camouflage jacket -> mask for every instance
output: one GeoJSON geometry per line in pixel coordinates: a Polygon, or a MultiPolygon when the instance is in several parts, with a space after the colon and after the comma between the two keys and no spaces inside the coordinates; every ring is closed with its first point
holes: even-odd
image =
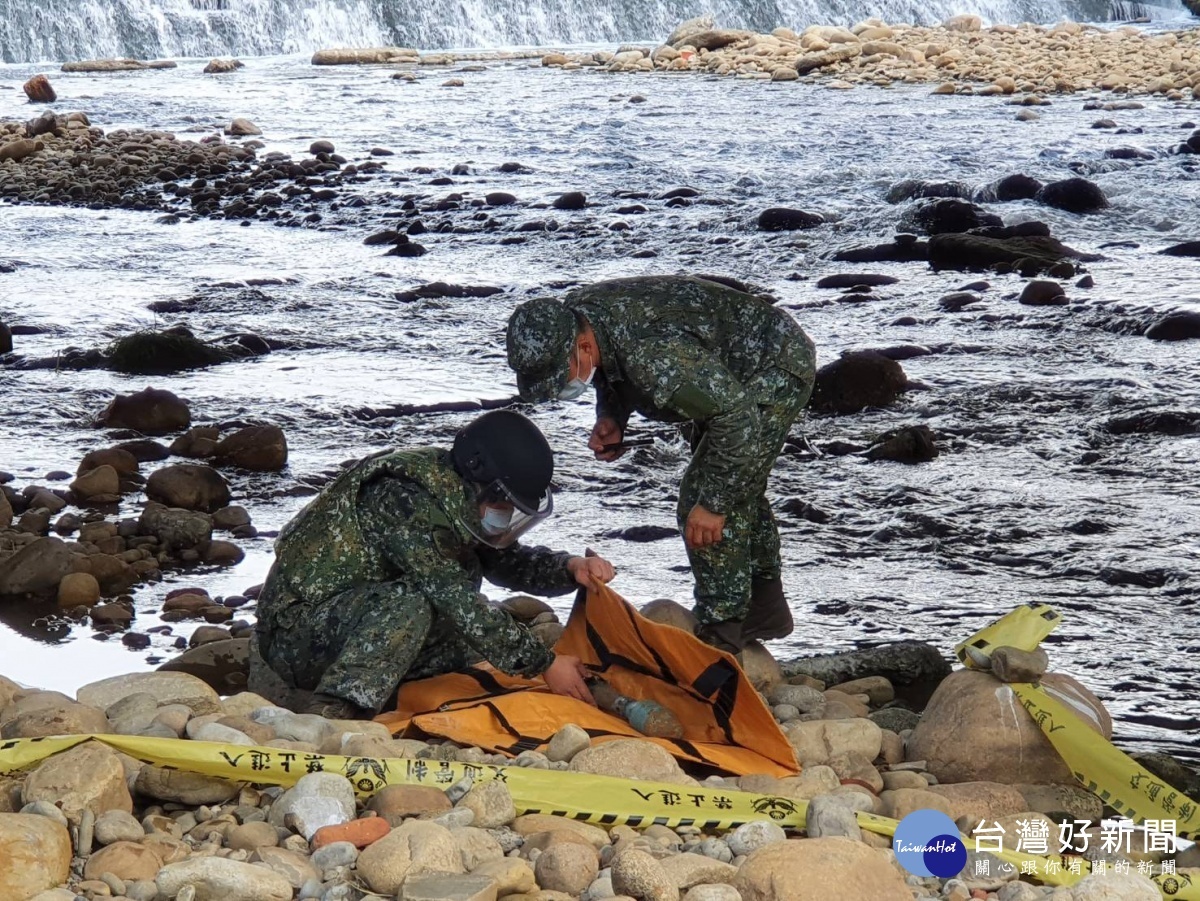
{"type": "Polygon", "coordinates": [[[596,332],[601,356],[601,371],[596,374],[597,416],[614,418],[624,429],[632,411],[659,422],[694,421],[703,424],[709,447],[699,474],[701,504],[720,514],[743,498],[748,473],[759,455],[759,407],[780,403],[798,391],[810,392],[815,376],[815,352],[813,343],[790,315],[760,299],[714,282],[688,277],[661,276],[610,280],[574,290],[565,299],[565,306],[583,316],[596,332]]]}
{"type": "Polygon", "coordinates": [[[368,582],[397,582],[402,591],[398,598],[416,597],[428,602],[476,652],[507,674],[540,675],[554,659],[537,636],[477,595],[484,577],[498,586],[547,595],[565,594],[576,587],[567,569],[568,554],[515,544],[500,551],[483,544],[469,532],[467,522],[479,529],[479,513],[447,452],[429,448],[385,453],[366,459],[344,472],[286,526],[276,544],[276,560],[259,601],[259,615],[267,624],[279,610],[296,603],[335,603],[339,593],[368,582]]]}

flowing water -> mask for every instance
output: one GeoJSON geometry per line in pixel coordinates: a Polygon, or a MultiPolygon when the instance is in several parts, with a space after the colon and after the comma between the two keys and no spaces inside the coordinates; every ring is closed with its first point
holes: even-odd
{"type": "MultiPolygon", "coordinates": [[[[662,39],[683,19],[712,13],[724,27],[745,27],[768,31],[780,25],[847,24],[875,14],[889,21],[932,24],[958,12],[975,12],[993,21],[1101,20],[1143,6],[1118,0],[889,0],[871,4],[857,0],[562,0],[0,0],[0,61],[12,62],[116,56],[153,57],[310,52],[321,47],[391,45],[423,48],[496,46],[662,39]]],[[[1179,0],[1160,0],[1160,5],[1181,13],[1179,0]]]]}
{"type": "MultiPolygon", "coordinates": [[[[287,430],[292,460],[285,474],[234,478],[235,495],[265,532],[279,529],[339,462],[395,444],[446,443],[469,415],[371,416],[364,409],[513,395],[501,339],[506,316],[520,299],[577,282],[647,273],[708,272],[743,278],[775,293],[815,339],[823,363],[845,350],[919,344],[933,352],[903,362],[918,389],[890,410],[800,421],[772,482],[784,540],[785,582],[799,627],[774,649],[781,658],[912,637],[944,650],[1019,603],[1051,602],[1065,618],[1049,645],[1054,666],[1081,679],[1109,704],[1125,744],[1191,753],[1200,719],[1197,597],[1200,592],[1200,443],[1195,436],[1108,435],[1105,421],[1144,409],[1200,409],[1200,342],[1156,343],[1122,328],[1127,321],[1178,308],[1200,309],[1200,261],[1155,255],[1155,249],[1199,236],[1200,176],[1166,151],[1200,111],[1152,100],[1141,110],[1085,112],[1083,97],[1058,97],[1037,122],[1017,122],[1002,98],[930,97],[928,87],[845,91],[701,77],[614,77],[508,61],[461,73],[465,87],[443,89],[444,69],[405,85],[384,68],[315,69],[296,56],[253,59],[236,76],[202,77],[198,60],[174,70],[100,77],[53,75],[63,109],[85,108],[97,126],[212,131],[235,115],[254,118],[269,149],[302,154],[313,139],[328,138],[351,160],[387,146],[387,176],[354,188],[369,205],[327,217],[325,228],[292,229],[204,220],[159,225],[156,214],[22,206],[0,208],[0,260],[19,264],[0,278],[0,320],[43,330],[15,340],[28,358],[99,345],[141,327],[184,323],[204,337],[250,330],[292,347],[256,359],[170,377],[139,379],[106,372],[0,369],[0,462],[22,485],[75,465],[85,452],[107,443],[88,423],[113,394],[157,385],[190,400],[196,422],[275,421],[287,430]],[[921,263],[855,267],[828,261],[834,248],[881,241],[895,232],[902,208],[884,202],[887,187],[903,177],[983,183],[1017,170],[1048,181],[1079,170],[1092,172],[1114,204],[1105,214],[1081,217],[1022,202],[993,207],[1009,222],[1042,219],[1068,244],[1106,257],[1089,266],[1097,287],[1071,290],[1071,307],[1020,307],[1017,276],[989,277],[982,311],[944,314],[936,301],[972,277],[933,273],[921,263]],[[401,260],[362,243],[411,192],[435,200],[453,191],[473,197],[510,190],[522,203],[496,211],[497,229],[477,229],[452,214],[425,216],[427,256],[401,260]],[[865,445],[888,427],[925,422],[937,432],[943,453],[932,463],[910,466],[802,450],[841,440],[865,445]],[[822,274],[866,269],[900,277],[866,303],[844,304],[814,284],[822,274]],[[831,223],[811,232],[765,234],[753,227],[758,211],[781,204],[822,212],[831,223]],[[506,288],[490,299],[396,301],[395,292],[436,280],[506,288]],[[566,189],[587,191],[591,206],[576,213],[538,207],[566,189]],[[1150,162],[1105,161],[1104,150],[1132,143],[1161,153],[1150,162]],[[675,208],[654,197],[681,184],[701,192],[694,204],[675,208]],[[500,243],[531,219],[553,219],[559,229],[524,233],[525,244],[500,243]],[[189,313],[154,315],[150,302],[197,298],[189,313]],[[822,524],[781,509],[793,497],[828,515],[822,524]],[[617,214],[624,192],[644,192],[645,214],[617,214]],[[1104,114],[1139,132],[1126,135],[1089,127],[1104,114]],[[429,184],[459,163],[471,168],[447,187],[429,184]],[[506,160],[526,164],[524,175],[495,171],[506,160]],[[438,232],[443,217],[459,230],[438,232]]],[[[632,542],[604,534],[636,525],[670,525],[686,447],[672,431],[641,422],[637,431],[663,439],[610,467],[593,461],[583,445],[593,417],[583,401],[532,412],[560,453],[556,515],[535,533],[540,542],[577,551],[590,546],[618,563],[617,589],[635,601],[691,595],[681,541],[632,542]]],[[[170,655],[171,636],[156,635],[150,651],[132,651],[36,611],[3,610],[1,672],[25,682],[66,689],[170,655]]],[[[232,570],[168,574],[168,584],[138,588],[139,630],[152,624],[167,587],[198,584],[223,595],[260,582],[272,558],[269,536],[244,542],[248,559],[232,570]]],[[[18,87],[34,66],[0,67],[0,118],[28,118],[18,87]]]]}

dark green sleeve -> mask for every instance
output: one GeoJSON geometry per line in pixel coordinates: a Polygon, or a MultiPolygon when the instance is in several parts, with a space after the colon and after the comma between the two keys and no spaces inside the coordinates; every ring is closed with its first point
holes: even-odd
{"type": "Polygon", "coordinates": [[[469,572],[456,560],[439,550],[436,535],[447,530],[446,514],[420,485],[404,480],[384,476],[365,486],[360,496],[359,518],[367,539],[375,543],[396,570],[406,589],[427,599],[440,616],[452,623],[458,635],[484,658],[508,675],[540,676],[554,660],[553,654],[535,635],[504,612],[481,599],[469,572]]]}
{"type": "Polygon", "coordinates": [[[716,356],[701,345],[681,339],[642,341],[625,353],[627,376],[648,391],[659,409],[705,425],[705,437],[693,459],[700,504],[713,513],[723,514],[746,496],[761,437],[760,415],[757,402],[716,356]]]}
{"type": "Polygon", "coordinates": [[[570,592],[579,587],[566,567],[572,555],[538,546],[530,547],[515,544],[503,549],[481,547],[478,554],[483,565],[485,578],[500,587],[547,596],[559,596],[570,592]]]}
{"type": "Polygon", "coordinates": [[[623,433],[626,427],[632,411],[624,404],[619,396],[609,383],[604,373],[601,371],[596,374],[594,381],[596,394],[596,419],[609,418],[617,422],[623,433]]]}

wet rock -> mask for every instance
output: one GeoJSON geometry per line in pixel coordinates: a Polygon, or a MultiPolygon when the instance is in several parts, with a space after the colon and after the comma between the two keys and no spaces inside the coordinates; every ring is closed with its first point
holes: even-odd
{"type": "Polygon", "coordinates": [[[204,74],[225,74],[234,72],[244,67],[244,63],[237,59],[212,59],[206,66],[203,71],[204,74]]]}
{"type": "Polygon", "coordinates": [[[922,261],[928,258],[928,242],[918,241],[914,235],[898,235],[892,243],[872,246],[846,249],[835,253],[831,259],[840,262],[868,263],[883,262],[903,262],[922,261]]]}
{"type": "MultiPolygon", "coordinates": [[[[2,321],[0,321],[0,355],[11,353],[14,348],[12,339],[13,335],[10,327],[2,321]]],[[[2,272],[3,268],[0,268],[0,272],[2,272]]]]}
{"type": "Polygon", "coordinates": [[[583,192],[576,191],[565,193],[556,198],[552,203],[553,208],[566,211],[575,211],[584,209],[587,205],[587,197],[583,192]]]}
{"type": "Polygon", "coordinates": [[[78,476],[71,484],[69,489],[82,501],[105,499],[120,495],[121,491],[119,474],[112,466],[104,465],[78,476]]]}
{"type": "Polygon", "coordinates": [[[32,898],[39,893],[67,882],[72,858],[71,838],[66,827],[48,818],[34,814],[0,813],[0,897],[17,901],[32,898]]]}
{"type": "MultiPolygon", "coordinates": [[[[926,760],[928,770],[942,783],[966,782],[1029,783],[1069,783],[1072,775],[1043,732],[1005,684],[986,673],[961,669],[944,680],[932,697],[908,743],[908,758],[926,760]],[[986,756],[976,753],[977,736],[985,736],[990,750],[986,756]]],[[[1111,721],[1098,699],[1075,681],[1060,674],[1048,674],[1041,679],[1044,687],[1063,693],[1078,710],[1087,725],[1106,738],[1111,736],[1111,721]]]]}
{"type": "Polygon", "coordinates": [[[3,571],[0,571],[0,596],[31,594],[54,590],[71,570],[74,563],[74,555],[62,540],[51,537],[40,537],[23,547],[5,561],[3,571]]]}
{"type": "Polygon", "coordinates": [[[1180,243],[1159,251],[1161,254],[1180,257],[1200,257],[1200,240],[1180,243]]]}
{"type": "Polygon", "coordinates": [[[1073,178],[1047,184],[1040,189],[1035,197],[1036,201],[1053,207],[1080,214],[1098,212],[1108,207],[1109,203],[1101,188],[1091,181],[1081,178],[1073,178]]]}
{"type": "Polygon", "coordinates": [[[126,783],[124,768],[115,752],[103,745],[89,743],[75,747],[49,758],[30,774],[21,793],[24,804],[47,801],[56,805],[73,824],[78,824],[84,811],[89,811],[96,817],[110,810],[132,812],[132,799],[126,783]]]}
{"type": "Polygon", "coordinates": [[[229,505],[231,496],[228,484],[222,475],[210,467],[197,464],[176,464],[159,469],[151,475],[146,484],[146,494],[150,499],[166,506],[210,513],[229,505]]]}
{"type": "Polygon", "coordinates": [[[287,466],[288,448],[283,430],[275,425],[244,427],[222,439],[216,446],[214,455],[217,463],[236,466],[246,470],[262,472],[279,472],[287,466]]]}
{"type": "Polygon", "coordinates": [[[647,543],[672,538],[677,538],[679,534],[679,528],[654,525],[640,525],[620,529],[610,530],[602,533],[602,537],[612,539],[629,541],[637,543],[647,543]]]}
{"type": "Polygon", "coordinates": [[[94,606],[89,613],[93,624],[97,629],[108,630],[115,630],[126,629],[131,625],[134,615],[132,610],[123,604],[117,603],[94,606]]]}
{"type": "Polygon", "coordinates": [[[927,426],[920,425],[901,428],[885,435],[866,451],[866,457],[874,462],[884,460],[912,464],[931,461],[939,455],[933,433],[927,426]]]}
{"type": "Polygon", "coordinates": [[[148,388],[132,395],[118,395],[100,415],[97,421],[102,427],[131,429],[149,435],[163,435],[188,428],[191,421],[190,410],[185,402],[169,391],[148,388]]]}
{"type": "Polygon", "coordinates": [[[1164,341],[1179,341],[1200,338],[1200,313],[1191,311],[1175,311],[1155,320],[1145,332],[1145,336],[1153,340],[1164,341]]]}
{"type": "MultiPolygon", "coordinates": [[[[250,638],[226,638],[222,640],[206,641],[158,667],[160,672],[176,672],[189,674],[201,680],[222,695],[232,694],[244,689],[247,685],[249,670],[250,638]]],[[[220,630],[223,634],[228,635],[227,630],[220,630]]]]}
{"type": "Polygon", "coordinates": [[[165,331],[145,330],[120,338],[111,345],[107,352],[107,367],[115,371],[129,374],[166,375],[228,362],[237,356],[228,349],[200,340],[185,328],[175,328],[165,331]]]}
{"type": "Polygon", "coordinates": [[[801,210],[786,208],[769,208],[760,213],[756,223],[759,229],[765,231],[789,231],[814,228],[824,223],[825,219],[822,215],[801,210]]]}
{"type": "Polygon", "coordinates": [[[254,123],[248,119],[239,117],[233,119],[229,126],[225,129],[226,134],[232,136],[258,136],[263,134],[262,130],[254,123]]]}
{"type": "Polygon", "coordinates": [[[1109,420],[1104,427],[1111,433],[1119,435],[1130,434],[1150,434],[1185,435],[1200,432],[1200,412],[1186,411],[1168,411],[1144,412],[1109,420]]]}
{"type": "Polygon", "coordinates": [[[788,676],[805,675],[831,686],[869,676],[885,676],[895,688],[897,698],[908,702],[918,709],[923,708],[936,687],[951,671],[950,663],[932,645],[914,641],[904,641],[856,651],[796,659],[783,664],[784,671],[788,676]]]}
{"type": "Polygon", "coordinates": [[[1041,182],[1029,176],[1021,174],[1013,174],[1002,178],[976,192],[976,199],[982,201],[1008,202],[1033,199],[1043,186],[1041,182]]]}
{"type": "Polygon", "coordinates": [[[115,447],[89,452],[82,460],[77,470],[77,475],[82,475],[103,466],[108,466],[115,470],[119,476],[134,474],[139,471],[139,462],[129,451],[115,447]]]}
{"type": "Polygon", "coordinates": [[[675,758],[666,750],[655,744],[637,739],[617,739],[581,751],[572,760],[568,768],[573,772],[590,773],[597,775],[617,776],[628,779],[670,782],[679,782],[685,777],[675,758]]]}
{"type": "Polygon", "coordinates": [[[207,514],[163,505],[152,501],[147,503],[138,522],[139,535],[156,537],[163,549],[168,552],[193,548],[205,544],[211,540],[214,522],[207,514]]]}
{"type": "Polygon", "coordinates": [[[70,573],[63,577],[59,584],[57,598],[59,606],[66,609],[82,606],[93,606],[101,599],[101,588],[95,577],[89,573],[70,573]]]}
{"type": "Polygon", "coordinates": [[[968,198],[971,190],[961,182],[932,182],[916,179],[905,179],[891,186],[885,196],[886,201],[893,204],[914,199],[941,198],[968,198]]]}
{"type": "Polygon", "coordinates": [[[774,843],[756,852],[743,863],[732,883],[745,901],[858,901],[864,897],[875,901],[911,901],[912,896],[899,869],[890,864],[885,853],[848,839],[832,837],[774,843]]]}
{"type": "Polygon", "coordinates": [[[167,865],[157,874],[156,883],[161,897],[175,898],[185,886],[194,886],[194,901],[291,901],[294,889],[285,878],[269,869],[237,861],[215,857],[200,857],[167,865]]]}
{"type": "Polygon", "coordinates": [[[1003,223],[1000,217],[987,212],[975,204],[963,200],[944,198],[918,204],[906,212],[901,221],[902,227],[908,230],[920,231],[930,235],[937,235],[966,232],[972,229],[989,226],[1001,226],[1003,223]]]}
{"type": "Polygon", "coordinates": [[[1086,261],[1097,257],[1073,250],[1052,237],[1034,235],[1030,236],[992,237],[982,234],[945,234],[935,236],[929,240],[929,264],[935,270],[980,270],[1005,265],[1031,275],[1044,271],[1063,261],[1086,261]]]}
{"type": "Polygon", "coordinates": [[[317,830],[325,826],[338,825],[352,821],[355,815],[354,788],[346,777],[333,773],[313,773],[303,777],[272,805],[269,821],[276,826],[288,825],[289,818],[294,817],[294,827],[306,838],[310,840],[317,830]]]}
{"type": "Polygon", "coordinates": [[[360,876],[374,892],[385,895],[394,895],[408,876],[431,872],[459,874],[463,871],[460,851],[451,833],[444,827],[428,821],[409,820],[363,851],[358,858],[357,869],[360,876]]]}
{"type": "Polygon", "coordinates": [[[409,291],[399,292],[395,295],[397,299],[406,302],[422,299],[435,298],[483,298],[502,293],[503,289],[495,286],[473,285],[459,285],[442,282],[432,282],[409,291]]]}
{"type": "Polygon", "coordinates": [[[490,192],[485,195],[485,203],[490,206],[505,206],[514,204],[518,202],[518,198],[510,192],[490,192]]]}
{"type": "Polygon", "coordinates": [[[77,693],[79,702],[103,711],[130,694],[145,693],[156,698],[160,706],[182,704],[198,716],[221,711],[220,698],[213,689],[194,676],[182,673],[141,672],[119,675],[87,684],[80,688],[77,693]]]}
{"type": "Polygon", "coordinates": [[[596,878],[599,868],[599,860],[596,850],[589,845],[580,843],[560,843],[549,847],[539,855],[535,864],[535,875],[537,883],[544,890],[561,892],[573,896],[579,896],[596,878]]]}
{"type": "Polygon", "coordinates": [[[894,402],[907,387],[907,379],[900,364],[878,353],[866,351],[846,353],[839,359],[819,368],[809,408],[817,412],[848,414],[858,412],[868,407],[884,407],[894,402]]]}
{"type": "Polygon", "coordinates": [[[1039,306],[1062,306],[1069,303],[1063,286],[1057,282],[1044,280],[1034,280],[1027,283],[1020,294],[1019,301],[1022,305],[1039,306]]]}
{"type": "Polygon", "coordinates": [[[57,99],[57,95],[48,78],[42,73],[29,79],[22,87],[30,103],[54,103],[57,99]]]}

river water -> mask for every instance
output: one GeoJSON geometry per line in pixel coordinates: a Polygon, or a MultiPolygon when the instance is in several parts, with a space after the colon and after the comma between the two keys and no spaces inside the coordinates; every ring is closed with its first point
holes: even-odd
{"type": "MultiPolygon", "coordinates": [[[[637,274],[709,272],[742,278],[776,294],[812,335],[823,363],[848,350],[918,344],[933,351],[902,364],[922,387],[888,410],[798,423],[796,444],[867,443],[887,428],[924,422],[938,434],[942,454],[914,467],[797,449],[780,460],[771,490],[779,503],[798,497],[828,516],[823,524],[781,511],[787,585],[799,626],[773,649],[781,658],[903,638],[929,640],[949,655],[955,643],[1019,603],[1050,602],[1065,618],[1049,645],[1053,667],[1077,676],[1109,704],[1124,744],[1193,753],[1200,712],[1198,439],[1193,436],[1107,435],[1106,420],[1145,409],[1200,409],[1200,342],[1159,343],[1122,332],[1121,322],[1200,304],[1200,261],[1157,256],[1154,250],[1199,236],[1200,176],[1165,150],[1186,136],[1200,109],[1152,99],[1140,110],[1085,111],[1085,97],[1056,97],[1036,122],[1018,122],[1002,98],[930,96],[928,87],[844,90],[689,76],[624,77],[541,69],[534,60],[486,64],[481,71],[422,70],[415,84],[393,81],[387,68],[314,69],[301,57],[252,58],[236,76],[202,77],[202,61],[183,61],[178,70],[93,77],[52,74],[62,109],[86,109],[94,125],[212,132],[238,115],[261,126],[267,148],[301,155],[315,138],[329,139],[351,160],[386,146],[387,175],[354,188],[369,204],[309,230],[205,220],[160,225],[155,214],[32,207],[0,207],[0,260],[20,264],[0,279],[0,319],[45,330],[15,339],[30,358],[95,345],[143,327],[184,323],[204,337],[248,330],[291,345],[262,358],[165,378],[0,368],[0,466],[28,485],[106,442],[88,423],[114,393],[165,387],[190,401],[196,422],[274,421],[287,430],[292,460],[285,474],[233,478],[235,494],[262,531],[278,530],[337,463],[395,444],[445,443],[470,414],[366,418],[355,411],[399,404],[510,397],[516,388],[503,358],[503,324],[517,301],[577,282],[637,274]],[[1017,276],[991,277],[981,310],[948,315],[936,300],[973,278],[906,263],[853,266],[828,261],[833,249],[890,238],[902,212],[883,195],[901,177],[983,183],[1015,171],[1052,181],[1084,168],[1106,190],[1113,208],[1086,218],[1023,202],[994,206],[1008,223],[1042,219],[1070,246],[1106,257],[1088,266],[1097,286],[1071,290],[1071,307],[1031,308],[1016,304],[1017,276]],[[522,203],[496,213],[499,229],[439,233],[432,215],[423,258],[391,258],[362,243],[411,192],[432,198],[510,190],[522,203]],[[838,271],[879,271],[901,278],[866,303],[844,304],[814,281],[838,271]],[[831,223],[811,232],[766,234],[753,227],[758,212],[776,204],[822,212],[831,223]],[[503,287],[493,298],[397,302],[395,292],[436,280],[503,287]],[[566,190],[585,190],[591,206],[576,213],[536,207],[566,190]],[[1105,150],[1135,144],[1160,155],[1139,163],[1104,161],[1105,150]],[[502,243],[522,221],[553,219],[559,230],[523,233],[525,244],[502,243]],[[656,195],[685,184],[701,192],[692,206],[670,207],[656,195]],[[150,302],[199,298],[190,313],[155,315],[150,302]],[[645,214],[617,214],[627,192],[644,193],[645,214]],[[429,182],[465,162],[472,171],[441,187],[429,182]],[[1137,133],[1092,129],[1102,115],[1137,133]],[[507,160],[525,164],[524,175],[494,171],[507,160]],[[265,277],[283,283],[250,288],[235,283],[265,277]],[[465,86],[441,87],[454,74],[465,86]]],[[[691,595],[681,541],[629,542],[603,533],[638,525],[673,525],[674,489],[687,455],[672,431],[642,423],[637,430],[662,440],[607,468],[583,448],[592,411],[586,400],[532,412],[559,452],[557,514],[534,534],[548,545],[609,555],[621,570],[615,587],[634,601],[691,595]]],[[[171,655],[169,635],[138,652],[25,610],[0,610],[0,671],[24,682],[64,690],[171,655]]],[[[195,584],[226,595],[260,582],[271,561],[270,537],[243,542],[248,558],[232,570],[169,574],[169,583],[138,588],[139,630],[150,626],[167,588],[195,584]]],[[[18,88],[33,66],[0,67],[0,119],[29,117],[18,88]]]]}

